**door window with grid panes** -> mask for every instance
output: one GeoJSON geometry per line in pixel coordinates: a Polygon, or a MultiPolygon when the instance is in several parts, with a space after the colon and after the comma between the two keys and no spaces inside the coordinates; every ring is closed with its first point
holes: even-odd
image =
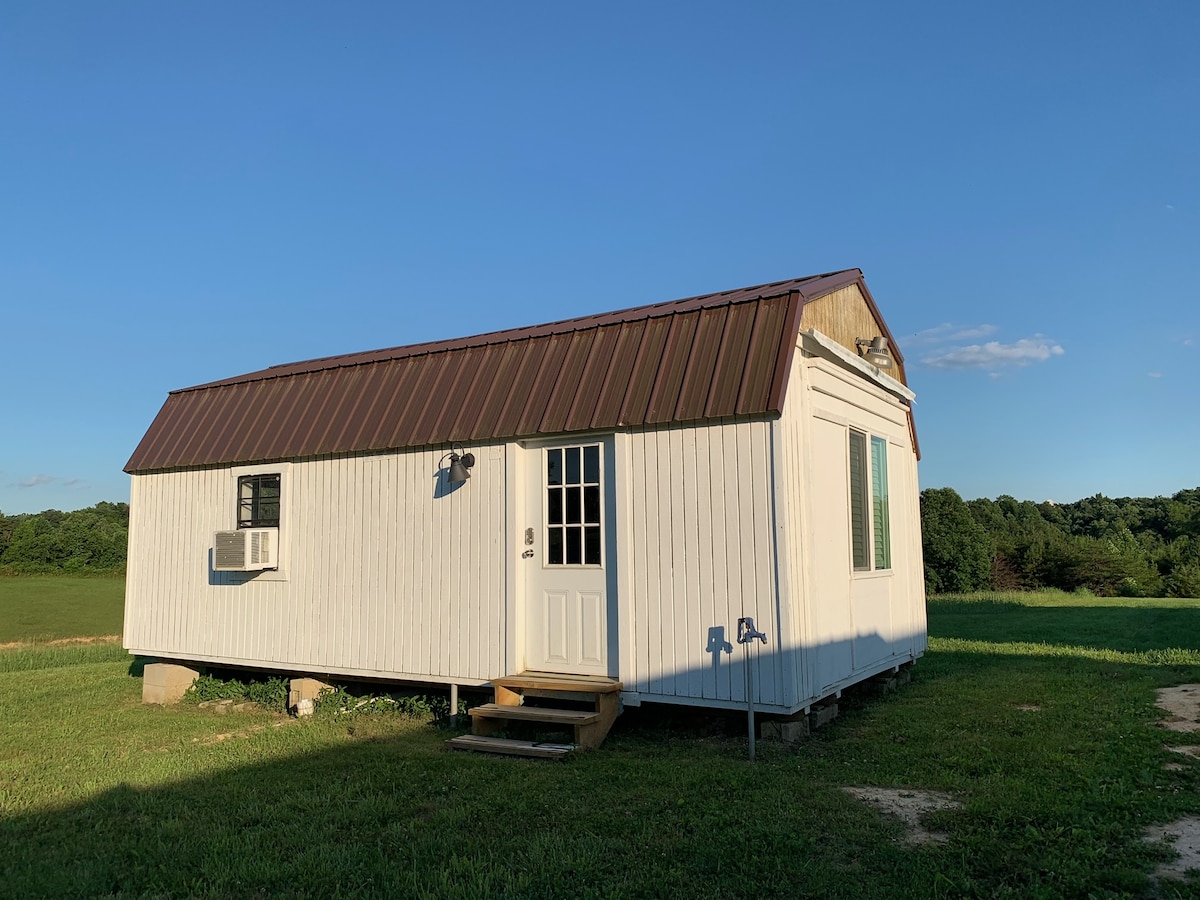
{"type": "Polygon", "coordinates": [[[550,566],[600,566],[602,562],[602,494],[601,449],[599,443],[545,449],[544,470],[546,548],[544,563],[550,566]]]}

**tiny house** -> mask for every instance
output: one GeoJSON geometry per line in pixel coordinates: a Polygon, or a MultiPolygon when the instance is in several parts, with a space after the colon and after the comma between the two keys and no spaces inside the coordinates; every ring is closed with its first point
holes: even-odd
{"type": "Polygon", "coordinates": [[[902,357],[858,269],[852,269],[530,327],[284,365],[171,392],[130,460],[131,518],[124,643],[132,653],[186,666],[219,665],[309,675],[473,687],[526,672],[613,680],[625,704],[648,702],[742,709],[747,705],[744,657],[753,666],[754,706],[760,712],[791,715],[857,682],[915,661],[927,648],[917,475],[918,448],[902,357]],[[738,620],[749,616],[768,639],[745,655],[736,642],[738,620]]]}

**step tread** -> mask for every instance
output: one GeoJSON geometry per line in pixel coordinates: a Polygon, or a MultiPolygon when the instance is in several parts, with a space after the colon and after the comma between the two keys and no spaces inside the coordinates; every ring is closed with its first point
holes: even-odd
{"type": "Polygon", "coordinates": [[[587,710],[572,710],[544,707],[522,706],[512,706],[491,703],[469,709],[469,715],[490,718],[499,718],[567,724],[572,725],[585,725],[598,721],[599,713],[587,710]]]}
{"type": "Polygon", "coordinates": [[[574,750],[574,746],[569,744],[540,742],[474,735],[463,735],[446,741],[450,748],[506,755],[551,759],[561,759],[574,750]]]}
{"type": "Polygon", "coordinates": [[[588,693],[608,693],[622,690],[622,682],[604,676],[578,675],[527,671],[490,680],[492,684],[509,688],[548,689],[562,691],[572,691],[588,693]]]}

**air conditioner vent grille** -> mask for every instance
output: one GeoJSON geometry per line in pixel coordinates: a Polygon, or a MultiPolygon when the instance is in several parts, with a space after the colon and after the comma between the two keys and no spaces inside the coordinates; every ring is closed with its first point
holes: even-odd
{"type": "Polygon", "coordinates": [[[213,544],[213,571],[254,571],[277,567],[276,549],[277,545],[277,528],[261,528],[215,532],[213,544]]]}

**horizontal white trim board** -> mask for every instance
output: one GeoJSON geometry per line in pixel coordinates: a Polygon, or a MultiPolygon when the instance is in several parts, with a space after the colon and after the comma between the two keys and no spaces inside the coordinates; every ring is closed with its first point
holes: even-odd
{"type": "Polygon", "coordinates": [[[801,333],[801,347],[806,351],[840,363],[843,367],[848,368],[860,375],[865,377],[890,393],[909,401],[915,400],[916,395],[906,385],[860,358],[840,344],[815,329],[810,329],[801,333]]]}

